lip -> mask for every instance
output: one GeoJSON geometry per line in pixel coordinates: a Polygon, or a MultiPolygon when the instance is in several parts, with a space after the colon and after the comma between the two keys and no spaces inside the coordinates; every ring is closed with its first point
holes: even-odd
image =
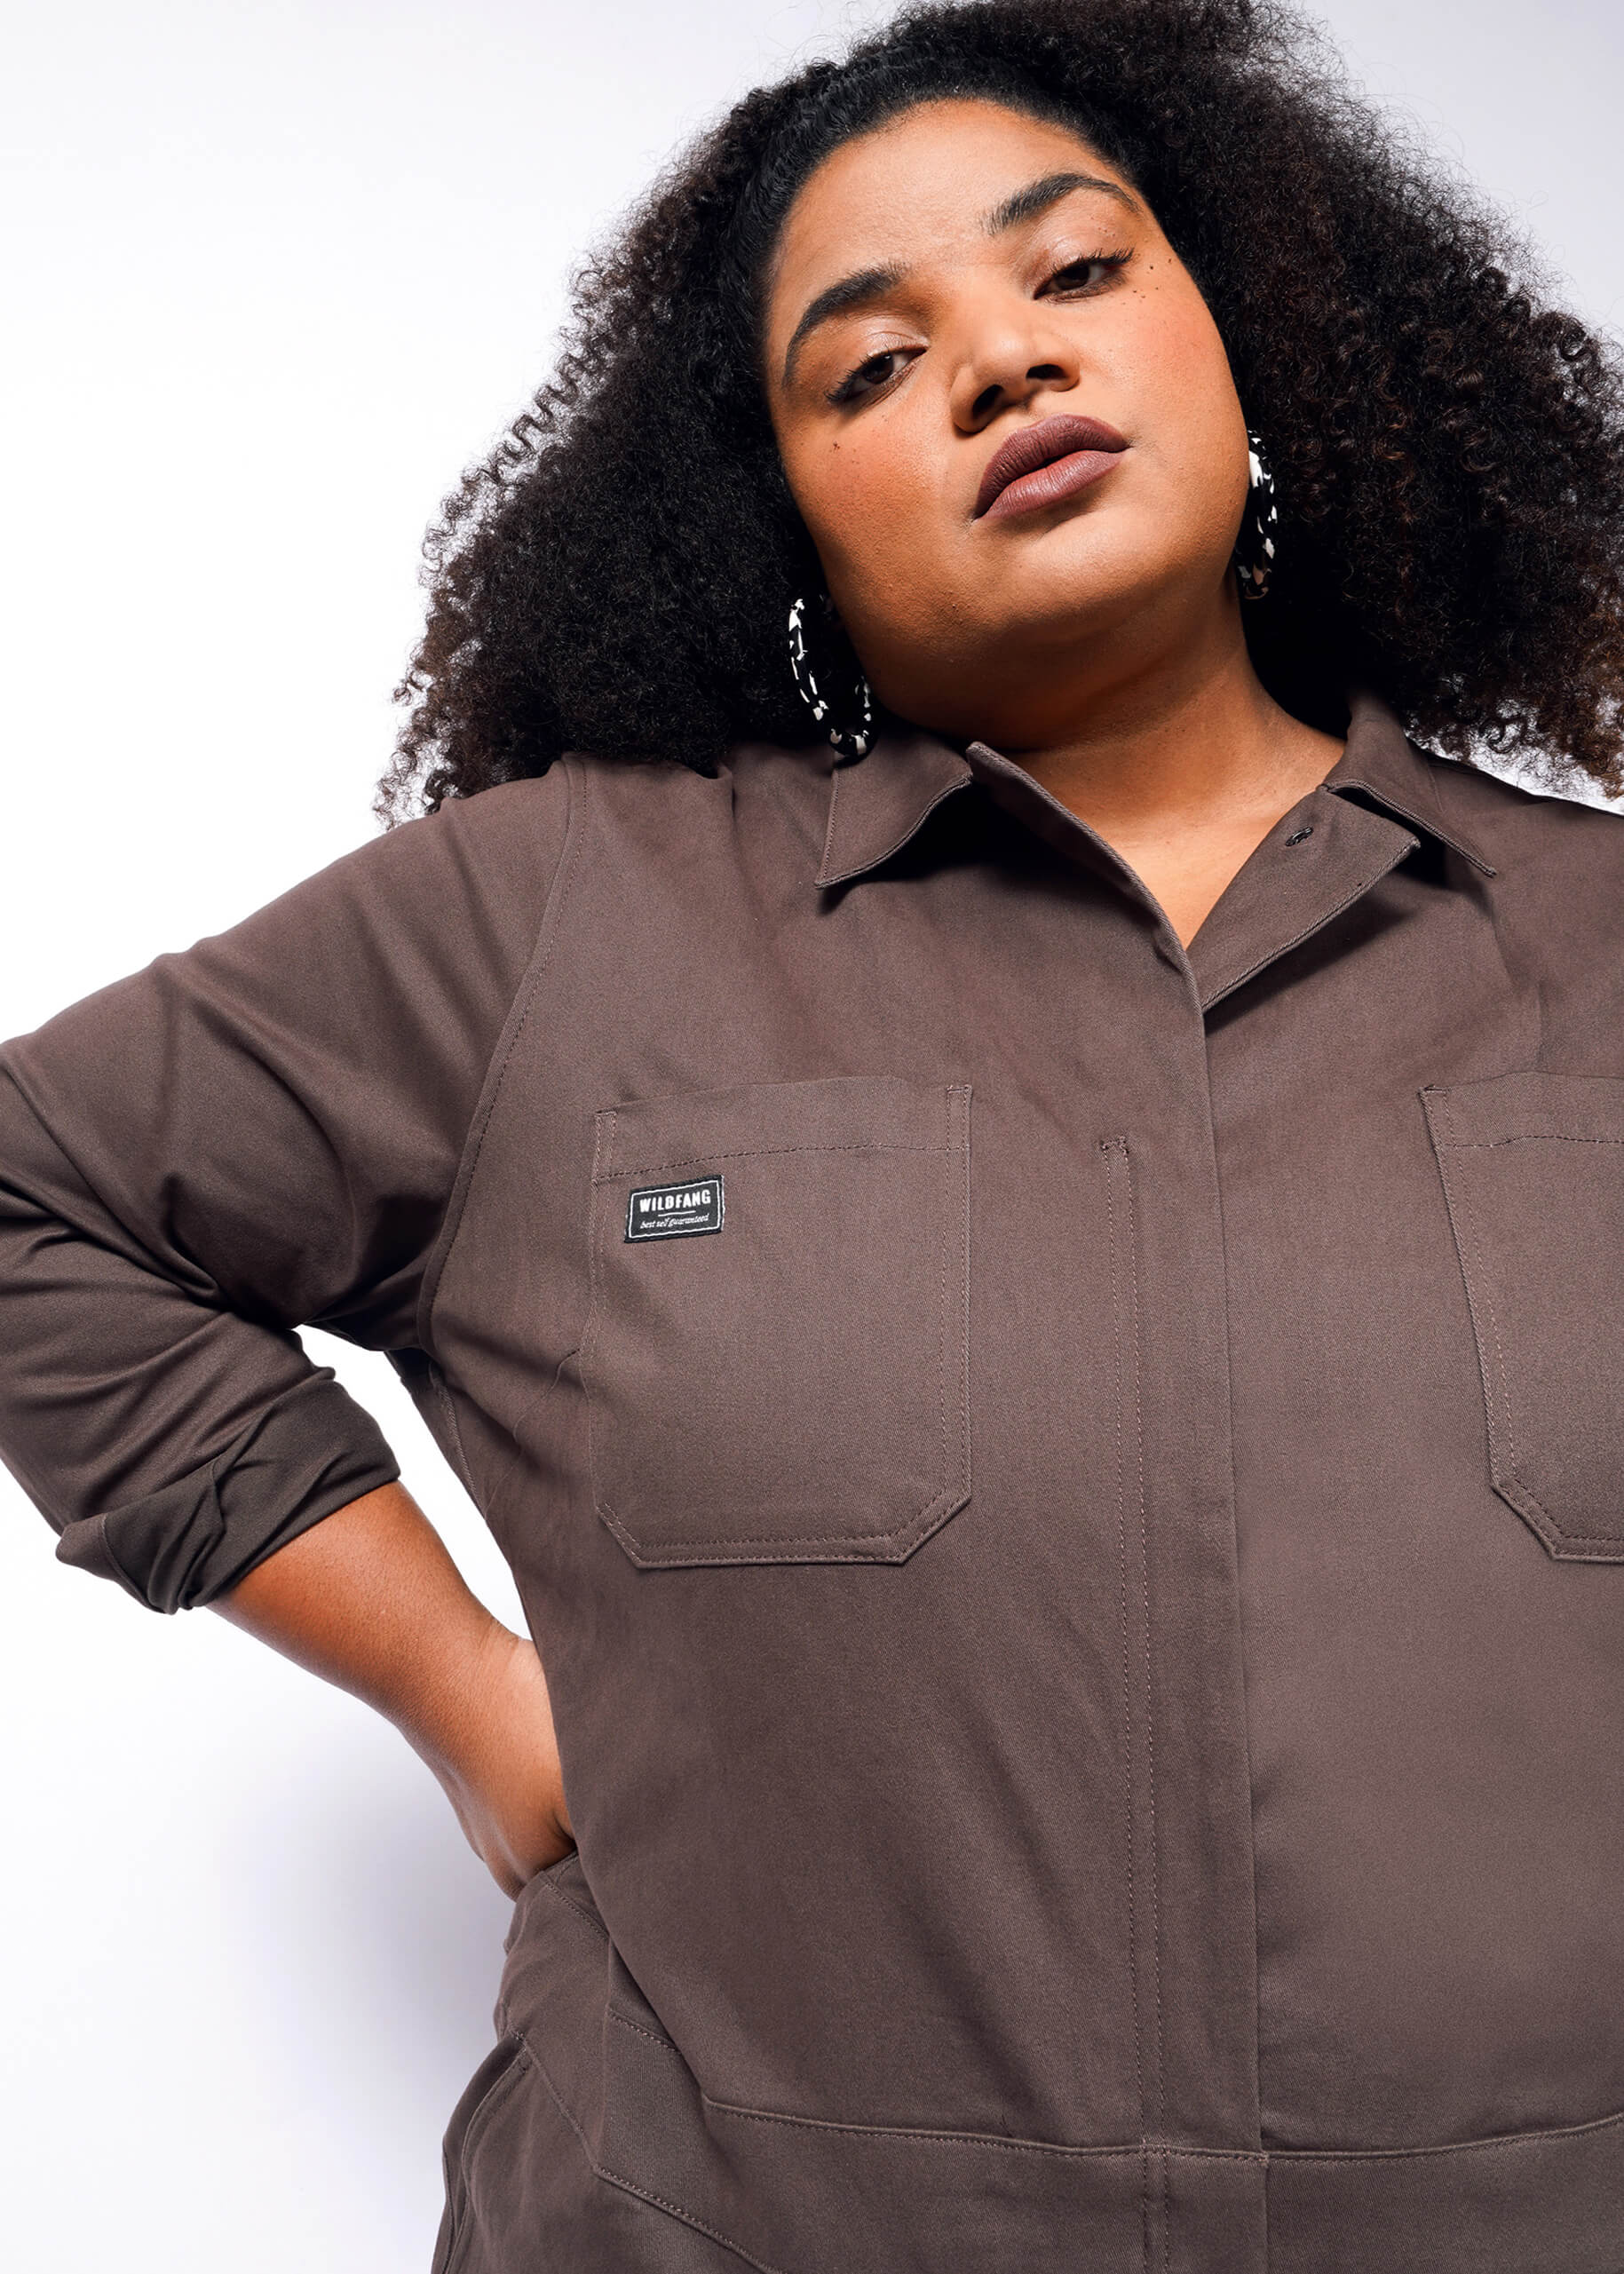
{"type": "Polygon", "coordinates": [[[972,519],[1003,518],[1040,509],[1075,495],[1105,474],[1129,447],[1127,438],[1104,422],[1089,417],[1058,414],[1021,428],[1007,439],[989,461],[982,476],[972,519]]]}

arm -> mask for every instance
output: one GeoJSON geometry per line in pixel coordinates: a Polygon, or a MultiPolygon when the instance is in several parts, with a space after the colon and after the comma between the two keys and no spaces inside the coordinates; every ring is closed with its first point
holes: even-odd
{"type": "Polygon", "coordinates": [[[395,1482],[365,1494],[263,1560],[212,1605],[227,1619],[386,1715],[431,1768],[446,1792],[471,1844],[507,1893],[569,1850],[572,1842],[545,1681],[534,1645],[501,1624],[469,1591],[438,1535],[402,1486],[395,1482]]]}
{"type": "Polygon", "coordinates": [[[470,800],[363,846],[228,931],[103,990],[0,1050],[0,1454],[59,1535],[59,1557],[111,1580],[161,1613],[210,1604],[386,1713],[437,1772],[479,1851],[505,1886],[561,1850],[566,1834],[544,1684],[533,1650],[478,1606],[398,1480],[398,1466],[378,1426],[303,1349],[297,1328],[316,1323],[365,1348],[433,1356],[419,1300],[491,1059],[520,994],[567,833],[567,783],[558,774],[470,800]]]}

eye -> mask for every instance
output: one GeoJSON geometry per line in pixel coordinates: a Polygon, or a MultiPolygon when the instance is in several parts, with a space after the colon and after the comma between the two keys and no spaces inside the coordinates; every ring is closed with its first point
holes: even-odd
{"type": "Polygon", "coordinates": [[[1040,294],[1053,297],[1081,297],[1099,290],[1113,273],[1125,266],[1132,256],[1125,249],[1083,257],[1053,272],[1040,289],[1040,294]]]}
{"type": "Polygon", "coordinates": [[[830,392],[828,399],[832,403],[841,404],[860,401],[876,392],[896,376],[914,351],[899,349],[881,352],[868,358],[844,378],[830,392]]]}

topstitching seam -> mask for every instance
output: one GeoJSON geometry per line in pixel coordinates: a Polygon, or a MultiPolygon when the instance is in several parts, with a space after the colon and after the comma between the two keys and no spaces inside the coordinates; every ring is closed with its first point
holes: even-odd
{"type": "Polygon", "coordinates": [[[444,1272],[458,1236],[488,1129],[516,1048],[528,1021],[543,975],[552,957],[559,932],[554,912],[562,909],[574,870],[580,842],[576,777],[566,757],[555,761],[563,770],[567,801],[564,843],[542,910],[528,969],[510,1007],[521,1006],[498,1066],[487,1067],[485,1089],[469,1131],[450,1200],[420,1287],[416,1322],[419,1348],[432,1357],[432,1320],[444,1272]]]}
{"type": "Polygon", "coordinates": [[[788,2274],[788,2270],[779,2269],[753,2256],[728,2237],[677,2203],[633,2181],[600,2162],[593,2152],[586,2134],[563,2098],[539,2054],[530,2046],[535,2068],[557,2108],[575,2137],[590,2170],[599,2179],[669,2214],[694,2230],[702,2233],[762,2274],[788,2274]]]}
{"type": "MultiPolygon", "coordinates": [[[[1139,1290],[1137,1264],[1137,1233],[1132,1158],[1124,1142],[1122,1154],[1128,1248],[1129,1356],[1134,1390],[1135,1450],[1135,1503],[1137,1514],[1144,1622],[1146,1788],[1150,1872],[1151,1955],[1154,2003],[1155,2132],[1160,2135],[1166,2126],[1165,2058],[1161,1974],[1161,1936],[1155,1790],[1153,1682],[1149,1577],[1149,1556],[1145,1494],[1143,1402],[1139,1290]]],[[[1162,2265],[1166,2274],[1170,2246],[1168,2212],[1168,2168],[1165,2154],[1159,2159],[1162,2265]]]]}
{"type": "Polygon", "coordinates": [[[599,1919],[560,1890],[556,1883],[543,1874],[540,1875],[540,1882],[549,1896],[571,1912],[606,1945],[609,1941],[608,1932],[599,1919]]]}
{"type": "Polygon", "coordinates": [[[1119,1560],[1119,1601],[1122,1650],[1122,1700],[1124,1750],[1125,1860],[1130,2000],[1133,2020],[1136,2084],[1139,2112],[1142,2262],[1149,2267],[1149,2157],[1139,1982],[1139,1961],[1135,1863],[1136,1827],[1127,1519],[1128,1488],[1123,1419],[1127,1384],[1123,1370],[1129,1361],[1124,1342],[1121,1238],[1116,1194],[1119,1160],[1126,1161],[1126,1141],[1116,1138],[1101,1141],[1105,1164],[1107,1234],[1111,1269],[1113,1326],[1116,1356],[1116,1375],[1113,1420],[1115,1456],[1119,1560]]]}
{"type": "MultiPolygon", "coordinates": [[[[948,1443],[947,1370],[951,1327],[948,1322],[950,1224],[944,1222],[939,1258],[939,1461],[944,1492],[950,1494],[955,1480],[952,1475],[948,1443]]],[[[954,1158],[951,1142],[954,1116],[954,1100],[950,1089],[945,1100],[947,1142],[943,1148],[943,1177],[950,1185],[954,1158]]]]}
{"type": "Polygon", "coordinates": [[[819,1154],[841,1153],[879,1153],[896,1152],[937,1153],[947,1149],[940,1145],[872,1140],[835,1144],[761,1145],[735,1147],[726,1151],[693,1153],[621,1166],[594,1173],[594,1185],[617,1182],[626,1177],[720,1161],[807,1153],[819,1154]]]}
{"type": "Polygon", "coordinates": [[[1614,1146],[1624,1145],[1624,1137],[1576,1136],[1556,1132],[1531,1131],[1490,1139],[1470,1140],[1452,1137],[1447,1141],[1453,1150],[1493,1149],[1527,1143],[1555,1143],[1614,1146]]]}
{"type": "MultiPolygon", "coordinates": [[[[1217,2148],[1158,2140],[1151,2142],[1166,2161],[1234,2162],[1255,2165],[1272,2162],[1334,2164],[1399,2160],[1451,2155],[1496,2152],[1624,2127],[1624,2112],[1578,2124],[1486,2138],[1377,2149],[1315,2150],[1273,2147],[1257,2150],[1217,2148]]],[[[1086,2145],[1026,2140],[999,2135],[863,2124],[802,2116],[725,2102],[701,2090],[698,2097],[709,2112],[738,2120],[879,2139],[1082,2160],[1141,2159],[1145,2143],[1135,2142],[1086,2145]]],[[[613,2011],[611,2018],[682,2060],[681,2050],[613,2011]]]]}
{"type": "Polygon", "coordinates": [[[973,778],[968,767],[963,777],[944,785],[915,820],[908,823],[884,852],[832,875],[823,873],[828,869],[835,832],[835,817],[842,772],[836,767],[823,854],[814,884],[821,891],[851,882],[889,860],[916,835],[927,819],[945,799],[967,786],[973,778]]]}
{"type": "Polygon", "coordinates": [[[1560,1142],[1619,1145],[1624,1140],[1606,1138],[1506,1138],[1492,1140],[1460,1140],[1452,1134],[1454,1109],[1442,1095],[1431,1092],[1438,1099],[1438,1129],[1435,1150],[1446,1206],[1460,1256],[1484,1392],[1491,1474],[1497,1489],[1513,1486],[1523,1495],[1550,1535],[1547,1547],[1620,1549],[1624,1541],[1619,1535],[1579,1533],[1567,1530],[1550,1512],[1519,1470],[1513,1428],[1510,1378],[1484,1247],[1471,1208],[1452,1183],[1446,1158],[1447,1153],[1525,1142],[1560,1142]],[[1479,1311],[1487,1321],[1488,1339],[1480,1323],[1479,1311]],[[1504,1433],[1504,1460],[1501,1456],[1500,1438],[1504,1433]],[[1488,1338],[1492,1338],[1493,1360],[1491,1367],[1488,1338]]]}
{"type": "MultiPolygon", "coordinates": [[[[1624,2110],[1573,2124],[1487,2137],[1387,2148],[1319,2150],[1274,2146],[1258,2150],[1209,2147],[1187,2143],[1153,2142],[1168,2162],[1233,2162],[1253,2166],[1274,2163],[1357,2164],[1469,2154],[1496,2153],[1624,2128],[1624,2110]]],[[[698,2097],[709,2111],[740,2120],[877,2139],[1081,2160],[1139,2159],[1145,2143],[1130,2141],[1086,2145],[921,2127],[870,2125],[756,2108],[719,2100],[700,2089],[698,2097]]],[[[683,2058],[681,2052],[613,2009],[607,2010],[615,2023],[683,2058]]],[[[544,2072],[544,2064],[534,2045],[530,2047],[536,2066],[544,2072]]]]}
{"type": "Polygon", "coordinates": [[[1246,966],[1237,976],[1200,996],[1200,1006],[1203,1015],[1271,963],[1281,960],[1347,910],[1372,887],[1419,847],[1416,840],[1411,838],[1403,849],[1351,890],[1344,899],[1279,947],[1246,966]]]}
{"type": "MultiPolygon", "coordinates": [[[[727,1535],[702,1540],[652,1538],[636,1533],[594,1484],[594,1507],[634,1559],[646,1568],[680,1568],[704,1556],[756,1549],[773,1551],[751,1560],[788,1563],[806,1560],[807,1549],[846,1548],[845,1562],[891,1560],[863,1554],[862,1549],[923,1539],[939,1514],[959,1498],[969,1450],[955,1472],[950,1461],[948,1369],[952,1339],[950,1311],[950,1232],[945,1229],[940,1256],[939,1425],[940,1485],[923,1505],[873,1531],[819,1534],[727,1535]]],[[[968,1085],[944,1085],[947,1134],[942,1142],[926,1145],[865,1142],[835,1145],[762,1146],[687,1157],[696,1162],[774,1153],[903,1152],[941,1155],[948,1177],[960,1161],[968,1178],[968,1085]]],[[[589,1243],[588,1328],[581,1349],[590,1449],[596,1404],[590,1387],[601,1311],[599,1294],[606,1220],[596,1210],[589,1243]]],[[[610,1168],[618,1157],[621,1109],[606,1107],[598,1115],[592,1174],[593,1188],[654,1172],[651,1165],[610,1168]]],[[[968,1306],[968,1202],[963,1238],[968,1306]]],[[[965,1387],[963,1436],[968,1437],[968,1391],[965,1387]]],[[[966,1315],[964,1363],[968,1369],[968,1319],[966,1315]]]]}

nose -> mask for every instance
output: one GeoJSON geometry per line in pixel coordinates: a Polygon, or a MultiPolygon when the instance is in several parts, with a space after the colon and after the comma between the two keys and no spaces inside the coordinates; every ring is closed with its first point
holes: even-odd
{"type": "Polygon", "coordinates": [[[1002,410],[1026,403],[1040,392],[1066,392],[1079,384],[1079,358],[1075,349],[1040,301],[1026,301],[983,311],[968,327],[961,361],[951,387],[950,408],[955,426],[965,435],[982,432],[1002,410]]]}

